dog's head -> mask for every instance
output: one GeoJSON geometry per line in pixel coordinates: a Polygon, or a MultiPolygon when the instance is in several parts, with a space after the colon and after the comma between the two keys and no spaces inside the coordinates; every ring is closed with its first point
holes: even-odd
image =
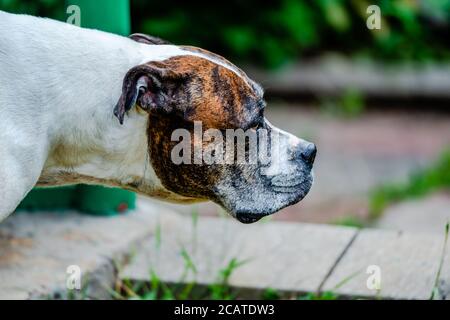
{"type": "Polygon", "coordinates": [[[133,108],[144,110],[148,117],[148,147],[151,165],[166,190],[190,199],[211,200],[222,206],[242,223],[254,222],[267,215],[300,201],[310,190],[313,178],[311,173],[316,151],[314,144],[302,140],[271,125],[264,116],[265,103],[261,87],[246,76],[244,72],[223,58],[209,52],[194,47],[177,47],[185,54],[178,54],[161,61],[150,61],[132,68],[124,78],[122,94],[114,112],[122,124],[126,113],[133,108]]]}

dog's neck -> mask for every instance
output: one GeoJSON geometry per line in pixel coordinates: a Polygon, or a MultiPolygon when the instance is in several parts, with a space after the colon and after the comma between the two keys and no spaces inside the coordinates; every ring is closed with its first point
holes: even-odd
{"type": "Polygon", "coordinates": [[[155,179],[148,157],[147,139],[145,135],[147,123],[144,117],[137,115],[131,115],[129,120],[122,127],[114,126],[114,120],[104,112],[98,112],[98,116],[93,116],[88,122],[80,126],[76,123],[65,129],[64,136],[56,136],[51,143],[49,154],[39,184],[57,185],[83,182],[88,183],[99,183],[126,187],[134,185],[141,185],[145,182],[150,185],[155,179]],[[86,131],[87,127],[96,129],[86,131]]]}

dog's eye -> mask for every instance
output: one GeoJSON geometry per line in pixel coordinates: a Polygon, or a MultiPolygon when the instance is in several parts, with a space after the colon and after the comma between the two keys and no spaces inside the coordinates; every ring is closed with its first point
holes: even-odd
{"type": "Polygon", "coordinates": [[[263,127],[262,125],[262,121],[261,123],[260,121],[250,126],[250,129],[256,131],[262,128],[263,127]]]}

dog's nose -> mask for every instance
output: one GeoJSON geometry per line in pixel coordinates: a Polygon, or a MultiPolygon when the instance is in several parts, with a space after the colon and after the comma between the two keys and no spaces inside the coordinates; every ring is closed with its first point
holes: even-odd
{"type": "Polygon", "coordinates": [[[316,156],[317,150],[317,149],[315,145],[316,144],[310,143],[301,151],[301,154],[300,154],[303,160],[308,164],[312,164],[314,161],[316,156]]]}

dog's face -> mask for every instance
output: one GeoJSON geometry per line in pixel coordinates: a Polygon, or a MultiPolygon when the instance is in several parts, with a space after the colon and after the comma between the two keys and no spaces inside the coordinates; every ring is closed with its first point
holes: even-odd
{"type": "Polygon", "coordinates": [[[160,181],[167,190],[190,199],[211,200],[222,206],[239,221],[246,223],[254,222],[267,215],[300,201],[310,190],[313,178],[311,173],[316,151],[314,145],[276,128],[269,123],[264,116],[265,103],[261,87],[250,79],[239,69],[221,57],[202,50],[190,47],[183,47],[187,54],[174,56],[165,60],[149,62],[131,69],[125,77],[122,95],[115,109],[115,114],[122,124],[126,112],[135,106],[148,113],[148,148],[151,164],[160,181]],[[172,135],[178,130],[188,135],[189,148],[182,150],[190,161],[180,163],[174,160],[174,151],[181,142],[172,135]],[[242,144],[234,139],[226,140],[227,134],[237,133],[229,129],[242,129],[246,135],[242,144]],[[259,159],[261,143],[265,146],[266,161],[259,159]],[[257,162],[250,159],[253,146],[257,151],[257,162]],[[207,150],[213,157],[213,161],[203,161],[207,150]],[[223,135],[224,138],[207,136],[208,132],[223,135]],[[202,128],[201,136],[195,129],[199,123],[202,128]],[[244,147],[244,151],[239,162],[238,155],[244,147]]]}

